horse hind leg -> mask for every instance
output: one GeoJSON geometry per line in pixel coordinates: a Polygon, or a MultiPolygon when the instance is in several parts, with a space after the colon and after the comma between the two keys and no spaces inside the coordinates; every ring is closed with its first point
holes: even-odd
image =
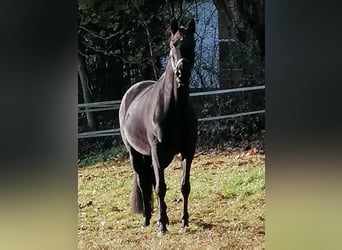
{"type": "Polygon", "coordinates": [[[149,226],[152,213],[152,185],[148,177],[144,174],[139,173],[141,174],[137,174],[139,186],[139,188],[141,192],[141,196],[143,205],[143,209],[142,214],[143,212],[143,218],[142,227],[144,227],[149,226]]]}
{"type": "Polygon", "coordinates": [[[140,188],[142,193],[144,208],[143,217],[144,215],[142,227],[143,226],[144,227],[149,226],[152,213],[153,203],[153,190],[152,186],[154,186],[154,175],[151,161],[150,157],[146,156],[143,156],[143,167],[139,173],[140,188]]]}
{"type": "Polygon", "coordinates": [[[143,156],[134,150],[132,150],[130,155],[131,159],[131,163],[135,172],[134,177],[132,199],[132,213],[143,213],[143,221],[142,226],[145,227],[149,225],[151,217],[152,209],[152,185],[153,183],[151,179],[151,174],[152,170],[151,165],[146,164],[143,156]]]}

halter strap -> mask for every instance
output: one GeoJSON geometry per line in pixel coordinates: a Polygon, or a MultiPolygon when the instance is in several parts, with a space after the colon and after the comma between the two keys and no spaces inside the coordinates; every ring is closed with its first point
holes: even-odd
{"type": "Polygon", "coordinates": [[[171,65],[175,74],[177,71],[177,69],[180,63],[184,61],[185,62],[189,64],[190,65],[191,65],[189,60],[185,58],[180,58],[177,62],[175,66],[174,63],[175,62],[173,62],[171,53],[170,52],[171,65]]]}
{"type": "MultiPolygon", "coordinates": [[[[191,64],[189,60],[185,58],[180,58],[176,63],[176,65],[174,65],[174,62],[172,56],[172,50],[170,50],[170,53],[169,58],[171,61],[171,66],[175,75],[177,74],[178,67],[180,63],[185,62],[189,65],[191,66],[191,64]]],[[[180,82],[177,81],[178,86],[177,87],[178,89],[179,87],[184,85],[184,83],[180,82]]]]}

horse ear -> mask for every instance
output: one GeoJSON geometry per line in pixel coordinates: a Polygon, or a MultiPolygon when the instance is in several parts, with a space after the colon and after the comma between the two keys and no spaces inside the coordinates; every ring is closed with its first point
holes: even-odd
{"type": "Polygon", "coordinates": [[[189,23],[188,24],[188,32],[190,32],[192,34],[196,33],[195,32],[195,23],[194,19],[191,19],[189,23]]]}
{"type": "Polygon", "coordinates": [[[171,30],[172,34],[175,34],[178,30],[179,29],[177,20],[174,18],[171,20],[171,30]]]}

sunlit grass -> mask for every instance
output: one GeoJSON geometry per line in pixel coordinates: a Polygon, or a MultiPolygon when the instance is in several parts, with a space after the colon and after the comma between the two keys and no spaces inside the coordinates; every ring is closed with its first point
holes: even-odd
{"type": "MultiPolygon", "coordinates": [[[[193,163],[191,173],[191,193],[189,199],[190,227],[180,233],[180,220],[182,205],[180,189],[180,178],[181,174],[180,163],[176,158],[165,171],[165,177],[167,185],[166,203],[170,223],[167,236],[161,238],[157,236],[156,212],[154,211],[150,226],[144,229],[140,229],[141,215],[133,215],[129,214],[132,182],[132,170],[127,160],[106,161],[84,168],[79,168],[78,174],[79,200],[78,233],[79,249],[264,249],[265,180],[265,157],[253,151],[245,152],[201,154],[196,156],[193,163]]],[[[157,202],[155,201],[155,210],[157,209],[157,202]]]]}

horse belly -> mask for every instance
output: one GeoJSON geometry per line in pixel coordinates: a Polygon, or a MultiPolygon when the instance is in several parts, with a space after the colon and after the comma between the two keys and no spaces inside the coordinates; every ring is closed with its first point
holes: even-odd
{"type": "Polygon", "coordinates": [[[145,140],[142,140],[136,137],[137,136],[132,136],[128,135],[127,138],[128,143],[138,152],[141,154],[146,155],[151,155],[151,150],[150,145],[145,143],[145,140]]]}
{"type": "Polygon", "coordinates": [[[128,142],[135,150],[144,155],[150,155],[151,153],[151,149],[148,140],[146,126],[144,123],[143,110],[140,110],[141,107],[136,109],[130,110],[128,111],[125,123],[124,130],[125,135],[128,142]]]}
{"type": "Polygon", "coordinates": [[[124,110],[121,116],[123,117],[120,126],[121,126],[126,140],[128,144],[141,154],[147,155],[151,155],[151,150],[150,146],[148,142],[147,134],[146,119],[148,112],[146,105],[149,99],[146,95],[147,95],[155,83],[155,81],[144,81],[138,83],[134,85],[128,90],[123,98],[123,100],[126,106],[122,108],[124,110]]]}

